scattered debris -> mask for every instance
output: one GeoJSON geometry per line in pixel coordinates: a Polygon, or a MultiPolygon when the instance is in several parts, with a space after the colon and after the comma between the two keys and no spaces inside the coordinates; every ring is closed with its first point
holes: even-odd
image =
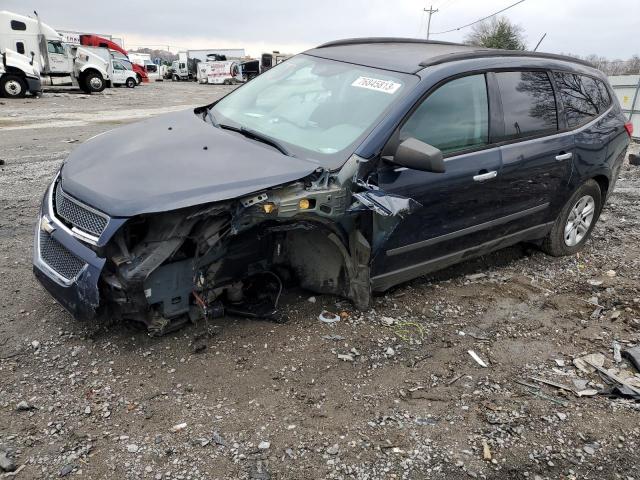
{"type": "Polygon", "coordinates": [[[326,335],[322,336],[323,339],[333,341],[340,341],[345,340],[345,337],[340,335],[330,334],[332,335],[326,335]]]}
{"type": "Polygon", "coordinates": [[[340,321],[340,316],[336,314],[323,310],[318,317],[320,321],[321,321],[328,324],[336,323],[336,322],[340,321]]]}
{"type": "Polygon", "coordinates": [[[326,449],[326,453],[333,456],[337,455],[339,452],[339,446],[337,443],[326,449]]]}
{"type": "Polygon", "coordinates": [[[184,422],[173,426],[171,430],[174,432],[178,432],[183,430],[187,427],[187,423],[184,422]]]}
{"type": "Polygon", "coordinates": [[[635,347],[631,348],[625,350],[622,355],[640,372],[640,345],[636,345],[635,347]]]}
{"type": "Polygon", "coordinates": [[[492,456],[490,448],[487,442],[485,441],[483,441],[483,459],[486,461],[490,461],[492,460],[492,456]]]}
{"type": "Polygon", "coordinates": [[[620,385],[620,386],[625,388],[618,388],[616,393],[622,393],[626,396],[630,395],[626,392],[628,391],[633,392],[632,395],[633,396],[640,400],[640,388],[635,387],[630,384],[624,379],[608,371],[601,366],[594,362],[592,362],[588,359],[584,360],[605,377],[620,385]]]}
{"type": "Polygon", "coordinates": [[[258,446],[258,449],[263,450],[269,449],[271,444],[270,443],[269,441],[261,441],[258,446]]]}
{"type": "Polygon", "coordinates": [[[482,367],[484,368],[488,368],[488,364],[483,361],[473,350],[468,350],[468,354],[482,367]]]}
{"type": "Polygon", "coordinates": [[[575,393],[575,390],[571,387],[564,385],[560,383],[545,379],[531,376],[530,379],[553,387],[573,393],[575,393]]]}
{"type": "Polygon", "coordinates": [[[0,450],[0,470],[7,472],[12,472],[16,470],[16,465],[13,459],[9,457],[8,453],[4,450],[0,450]]]}
{"type": "Polygon", "coordinates": [[[592,373],[596,370],[588,365],[594,364],[603,367],[605,359],[604,355],[599,353],[594,353],[596,354],[591,354],[581,357],[573,359],[573,364],[581,371],[588,374],[592,373]]]}
{"type": "Polygon", "coordinates": [[[27,401],[23,400],[17,404],[16,409],[18,411],[28,411],[33,410],[37,407],[30,405],[27,401]]]}
{"type": "Polygon", "coordinates": [[[613,353],[613,358],[615,363],[617,364],[621,362],[622,361],[621,350],[621,345],[617,341],[613,341],[612,343],[613,353]]]}
{"type": "Polygon", "coordinates": [[[354,361],[354,359],[353,355],[349,354],[337,354],[337,358],[340,360],[347,361],[354,361]]]}

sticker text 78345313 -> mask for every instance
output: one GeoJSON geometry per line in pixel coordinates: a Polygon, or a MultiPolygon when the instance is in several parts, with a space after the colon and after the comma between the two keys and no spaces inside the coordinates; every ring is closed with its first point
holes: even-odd
{"type": "Polygon", "coordinates": [[[357,87],[378,91],[390,94],[394,94],[402,85],[398,83],[388,80],[384,80],[361,76],[360,76],[350,85],[357,87]]]}

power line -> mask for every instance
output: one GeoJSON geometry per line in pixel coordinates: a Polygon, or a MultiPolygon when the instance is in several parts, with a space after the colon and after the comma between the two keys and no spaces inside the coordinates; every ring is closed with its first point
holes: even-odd
{"type": "Polygon", "coordinates": [[[442,34],[458,31],[483,21],[494,16],[499,14],[519,4],[524,2],[526,0],[520,0],[517,2],[512,4],[507,7],[492,14],[482,18],[473,22],[459,27],[444,31],[440,32],[434,32],[433,35],[437,35],[442,34]]]}

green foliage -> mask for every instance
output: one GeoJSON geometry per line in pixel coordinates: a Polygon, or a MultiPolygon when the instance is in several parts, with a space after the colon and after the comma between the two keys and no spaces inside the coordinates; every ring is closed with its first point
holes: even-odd
{"type": "Polygon", "coordinates": [[[505,17],[493,17],[476,25],[465,40],[467,44],[488,48],[492,48],[512,50],[526,50],[526,45],[524,39],[522,27],[512,23],[505,17]]]}

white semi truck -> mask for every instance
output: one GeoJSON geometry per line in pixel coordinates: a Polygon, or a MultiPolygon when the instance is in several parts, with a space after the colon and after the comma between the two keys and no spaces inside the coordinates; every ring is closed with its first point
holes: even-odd
{"type": "Polygon", "coordinates": [[[62,36],[54,29],[46,24],[42,23],[35,12],[36,19],[6,11],[0,11],[0,51],[12,49],[31,58],[34,66],[38,69],[43,85],[71,85],[76,86],[88,93],[99,92],[109,85],[111,81],[110,69],[112,63],[84,47],[65,44],[62,40],[62,36]]]}
{"type": "Polygon", "coordinates": [[[39,95],[41,91],[41,80],[38,70],[33,64],[31,59],[10,49],[4,49],[0,54],[0,97],[15,98],[22,98],[28,92],[34,95],[39,95]]]}

